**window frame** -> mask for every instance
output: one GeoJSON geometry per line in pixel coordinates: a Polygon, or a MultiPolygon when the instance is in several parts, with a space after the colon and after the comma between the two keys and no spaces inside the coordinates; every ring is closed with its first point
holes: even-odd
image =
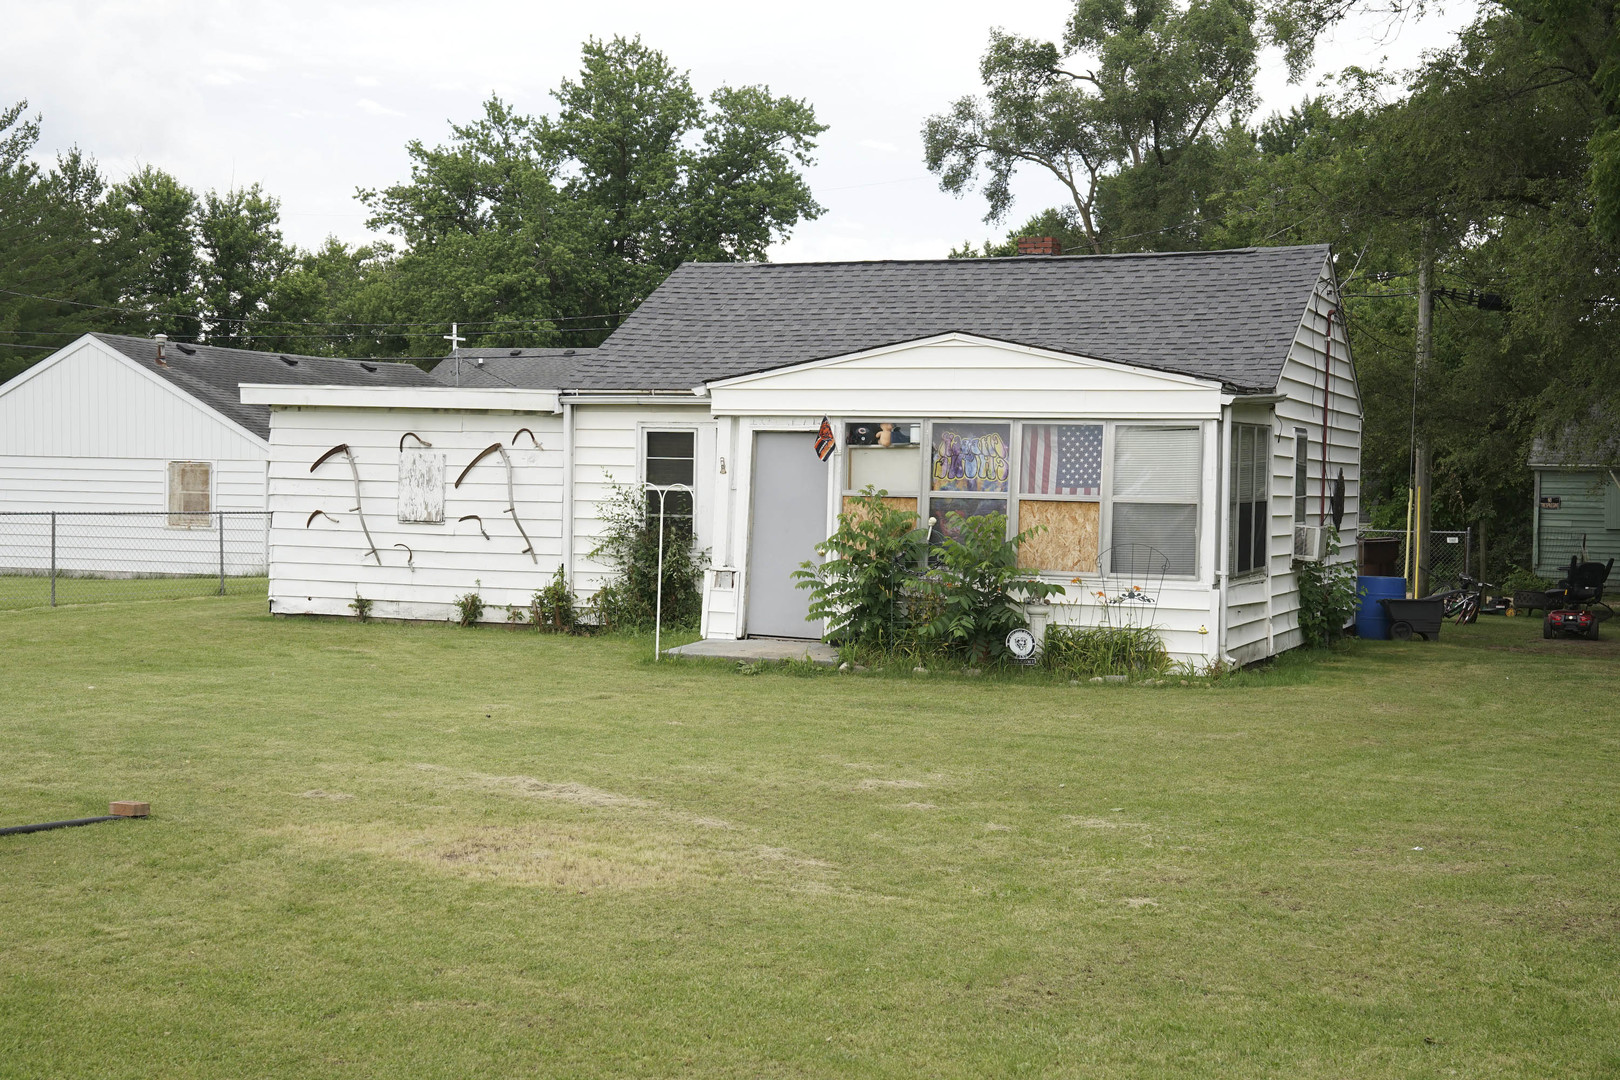
{"type": "MultiPolygon", "coordinates": [[[[1179,582],[1200,580],[1202,569],[1202,548],[1207,516],[1203,511],[1206,489],[1204,469],[1207,452],[1207,422],[1203,419],[1154,421],[1130,419],[1108,422],[1105,438],[1105,488],[1107,495],[1103,508],[1103,533],[1099,552],[1112,549],[1116,544],[1114,533],[1114,511],[1117,504],[1138,505],[1194,506],[1193,567],[1188,573],[1165,572],[1165,579],[1179,582]],[[1191,429],[1197,436],[1198,458],[1194,472],[1197,490],[1191,503],[1175,498],[1148,496],[1117,497],[1113,491],[1116,480],[1115,458],[1117,449],[1118,433],[1121,428],[1191,429]]],[[[1102,574],[1111,574],[1112,569],[1100,568],[1102,574]]]]}
{"type": "MultiPolygon", "coordinates": [[[[638,476],[644,498],[647,492],[649,459],[678,461],[683,459],[649,454],[649,438],[656,434],[689,434],[692,440],[691,467],[691,482],[686,485],[691,491],[691,509],[689,514],[664,514],[666,525],[685,519],[695,543],[700,515],[698,493],[698,474],[700,450],[698,438],[700,426],[696,424],[666,423],[645,423],[637,425],[638,456],[637,460],[638,476]]],[[[656,516],[655,500],[647,498],[647,511],[650,523],[656,516]]]]}
{"type": "Polygon", "coordinates": [[[1297,525],[1307,524],[1308,506],[1309,454],[1309,430],[1303,427],[1294,427],[1295,451],[1293,493],[1293,522],[1297,525]]]}
{"type": "MultiPolygon", "coordinates": [[[[212,528],[216,510],[216,486],[214,462],[189,459],[168,461],[165,473],[165,488],[166,528],[192,530],[202,528],[212,528]],[[206,498],[206,507],[202,510],[173,509],[176,493],[177,469],[187,466],[200,466],[206,470],[207,480],[206,490],[202,493],[206,498]]],[[[183,497],[186,492],[182,487],[178,492],[183,497]]]]}
{"type": "MultiPolygon", "coordinates": [[[[1115,447],[1119,427],[1188,429],[1197,433],[1198,459],[1194,467],[1197,493],[1190,503],[1160,497],[1134,497],[1117,500],[1126,503],[1149,503],[1194,507],[1193,570],[1187,574],[1166,573],[1166,579],[1182,582],[1199,580],[1203,565],[1203,543],[1208,520],[1204,505],[1207,485],[1204,474],[1208,452],[1208,419],[1148,419],[1093,417],[916,417],[886,416],[883,422],[916,424],[919,431],[915,489],[887,492],[893,498],[916,498],[919,525],[949,509],[950,500],[980,498],[999,501],[1005,506],[1006,537],[1010,540],[1020,532],[1019,507],[1020,501],[1089,502],[1098,504],[1098,555],[1113,546],[1114,469],[1115,447]],[[1096,495],[1041,495],[1024,491],[1022,472],[1023,443],[1026,426],[1096,426],[1102,428],[1102,455],[1098,491],[1096,495]],[[932,487],[932,465],[935,425],[1006,425],[1009,429],[1009,483],[1007,492],[935,492],[932,487]]],[[[850,462],[840,461],[840,498],[861,494],[849,486],[850,462]]],[[[872,414],[858,414],[833,417],[838,432],[872,414]]],[[[1036,574],[1069,580],[1076,576],[1076,571],[1035,568],[1036,574]]],[[[851,451],[867,449],[840,444],[838,454],[846,460],[851,451]]],[[[1078,572],[1080,576],[1111,573],[1106,567],[1078,572]]]]}
{"type": "Polygon", "coordinates": [[[1230,495],[1226,509],[1229,516],[1227,563],[1229,573],[1236,579],[1266,577],[1270,570],[1270,540],[1269,525],[1272,511],[1270,461],[1274,429],[1268,424],[1234,422],[1232,433],[1233,452],[1231,456],[1230,495]],[[1249,500],[1245,503],[1240,497],[1241,473],[1243,466],[1241,446],[1246,433],[1251,440],[1250,481],[1254,486],[1249,500]],[[1241,514],[1246,505],[1250,510],[1249,566],[1241,566],[1239,539],[1241,514]],[[1264,506],[1264,512],[1257,519],[1253,513],[1256,506],[1264,506]],[[1265,530],[1258,539],[1253,530],[1263,526],[1265,530]],[[1256,544],[1263,545],[1257,554],[1256,544]]]}

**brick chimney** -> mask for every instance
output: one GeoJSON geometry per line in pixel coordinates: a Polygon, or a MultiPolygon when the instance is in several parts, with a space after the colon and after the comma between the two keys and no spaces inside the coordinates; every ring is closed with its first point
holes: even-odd
{"type": "Polygon", "coordinates": [[[1021,256],[1055,256],[1063,253],[1058,238],[1049,236],[1039,237],[1020,237],[1016,240],[1017,254],[1021,256]]]}

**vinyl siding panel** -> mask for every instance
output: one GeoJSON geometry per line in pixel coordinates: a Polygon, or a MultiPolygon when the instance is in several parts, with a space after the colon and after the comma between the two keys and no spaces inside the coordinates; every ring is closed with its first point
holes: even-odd
{"type": "Polygon", "coordinates": [[[1598,562],[1620,557],[1620,529],[1606,528],[1605,503],[1606,489],[1614,487],[1614,481],[1604,472],[1595,470],[1539,469],[1539,495],[1544,498],[1557,496],[1561,504],[1558,510],[1538,510],[1536,517],[1536,573],[1556,581],[1566,571],[1571,557],[1579,554],[1584,543],[1587,558],[1598,562]]]}
{"type": "Polygon", "coordinates": [[[272,512],[270,576],[272,609],[277,613],[352,615],[349,605],[357,594],[375,601],[374,616],[444,620],[451,615],[456,597],[477,589],[486,601],[486,621],[505,621],[504,605],[521,605],[549,581],[562,557],[563,458],[562,418],[554,414],[416,409],[277,407],[272,411],[269,503],[272,512]],[[399,443],[407,430],[425,439],[444,460],[444,523],[428,524],[398,522],[399,443]],[[499,454],[480,459],[458,488],[454,482],[483,449],[497,442],[506,447],[512,466],[512,499],[535,550],[532,559],[508,509],[507,476],[499,454]],[[356,511],[355,485],[346,458],[338,453],[311,472],[312,462],[341,442],[355,454],[363,513],[382,560],[370,557],[356,511]],[[513,435],[526,426],[541,443],[537,449],[526,436],[514,442],[513,435]],[[482,534],[476,522],[458,520],[473,514],[482,520],[482,534]]]}

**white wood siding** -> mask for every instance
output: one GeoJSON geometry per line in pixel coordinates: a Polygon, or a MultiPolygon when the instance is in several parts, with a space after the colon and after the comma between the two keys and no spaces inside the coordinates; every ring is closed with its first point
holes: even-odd
{"type": "Polygon", "coordinates": [[[950,418],[1000,418],[1004,417],[1190,419],[1217,416],[1219,388],[1215,383],[959,335],[946,336],[715,384],[711,390],[716,415],[821,416],[825,414],[859,416],[887,415],[950,418]]]}
{"type": "Polygon", "coordinates": [[[349,605],[357,594],[374,601],[377,617],[446,619],[457,597],[477,589],[486,601],[485,621],[505,621],[504,604],[526,604],[534,591],[546,585],[561,559],[563,489],[562,417],[554,414],[365,408],[278,407],[273,410],[269,499],[272,512],[270,594],[275,613],[352,615],[349,605]],[[397,521],[399,442],[405,431],[413,431],[446,457],[445,523],[405,525],[397,521]],[[506,472],[498,454],[482,459],[457,489],[454,481],[481,450],[498,441],[507,447],[513,467],[513,488],[518,516],[535,546],[535,558],[523,553],[524,543],[508,510],[506,472]],[[354,486],[347,460],[339,453],[310,473],[311,463],[338,443],[347,443],[357,458],[364,516],[381,553],[381,566],[370,555],[356,514],[354,486]],[[513,434],[529,427],[541,443],[539,450],[513,434]],[[487,541],[475,522],[458,520],[471,513],[480,516],[487,541]],[[331,517],[318,517],[306,528],[309,515],[318,509],[331,517]]]}
{"type": "Polygon", "coordinates": [[[1271,523],[1269,612],[1251,596],[1252,589],[1229,586],[1228,653],[1243,663],[1301,645],[1298,623],[1298,590],[1293,564],[1295,429],[1305,429],[1309,443],[1305,524],[1320,524],[1324,474],[1329,495],[1338,470],[1343,467],[1346,480],[1345,512],[1340,532],[1341,562],[1354,562],[1360,506],[1362,408],[1342,315],[1332,319],[1330,386],[1327,374],[1329,314],[1337,294],[1329,263],[1311,297],[1275,390],[1283,398],[1273,406],[1272,481],[1269,509],[1271,523]],[[1258,614],[1271,629],[1270,648],[1261,645],[1250,622],[1258,614]],[[1323,462],[1323,408],[1326,390],[1328,431],[1325,473],[1323,462]]]}
{"type": "MultiPolygon", "coordinates": [[[[171,461],[203,461],[212,465],[213,510],[255,511],[264,509],[266,445],[260,440],[98,341],[87,338],[50,357],[0,390],[0,569],[40,571],[50,566],[49,520],[33,514],[58,511],[58,570],[112,575],[217,572],[219,537],[214,529],[170,529],[166,521],[168,466],[171,461]],[[150,512],[152,516],[117,518],[72,517],[73,512],[150,512]]],[[[227,573],[263,572],[263,541],[254,541],[259,525],[240,523],[227,528],[227,573]]]]}
{"type": "Polygon", "coordinates": [[[609,568],[589,557],[603,533],[602,508],[621,487],[637,487],[642,481],[641,433],[647,430],[695,430],[697,494],[694,526],[699,548],[711,550],[711,561],[719,557],[714,550],[713,505],[714,482],[718,469],[714,422],[705,402],[689,405],[582,404],[574,406],[573,497],[574,539],[573,584],[582,601],[589,598],[608,578],[609,568]]]}

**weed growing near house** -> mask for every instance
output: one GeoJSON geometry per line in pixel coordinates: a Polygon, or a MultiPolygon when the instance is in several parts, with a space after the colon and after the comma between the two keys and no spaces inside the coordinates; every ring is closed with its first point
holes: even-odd
{"type": "MultiPolygon", "coordinates": [[[[600,510],[604,530],[590,557],[601,560],[614,569],[614,579],[596,591],[589,603],[589,614],[597,624],[608,630],[644,630],[654,627],[658,600],[659,514],[650,511],[646,493],[638,488],[620,487],[600,510]]],[[[708,563],[708,552],[696,550],[688,502],[683,516],[675,513],[681,504],[672,501],[663,524],[663,623],[665,627],[696,627],[701,620],[702,582],[708,563]]]]}
{"type": "Polygon", "coordinates": [[[508,622],[525,623],[543,632],[552,633],[574,633],[578,627],[577,599],[568,583],[563,569],[560,564],[555,570],[552,580],[545,588],[535,591],[528,606],[513,605],[508,608],[508,622]]]}
{"type": "MultiPolygon", "coordinates": [[[[1296,576],[1300,595],[1299,622],[1303,640],[1313,646],[1327,645],[1343,637],[1345,627],[1354,619],[1360,600],[1360,591],[1356,578],[1356,567],[1351,563],[1337,563],[1324,560],[1297,563],[1296,576]]],[[[1328,554],[1330,559],[1340,553],[1337,530],[1332,530],[1329,537],[1328,554]]]]}
{"type": "Polygon", "coordinates": [[[481,580],[475,580],[475,589],[457,598],[454,602],[457,612],[456,620],[459,626],[466,627],[475,624],[482,618],[485,608],[485,604],[478,590],[481,586],[481,580]]]}
{"type": "Polygon", "coordinates": [[[374,601],[362,597],[357,593],[354,599],[348,606],[354,611],[358,621],[364,623],[369,621],[374,601]]]}
{"type": "Polygon", "coordinates": [[[927,543],[927,530],[918,526],[916,513],[886,503],[887,492],[869,486],[851,500],[851,510],[840,514],[838,529],[815,549],[823,558],[822,563],[805,562],[794,574],[798,588],[811,589],[810,618],[828,620],[827,639],[866,653],[881,653],[916,640],[912,608],[916,599],[916,584],[927,543]]]}
{"type": "Polygon", "coordinates": [[[1019,603],[1027,601],[1041,601],[1065,591],[1063,586],[1042,581],[1036,572],[1018,567],[1018,547],[1045,527],[1026,530],[1010,540],[1006,538],[1007,518],[999,513],[968,518],[951,510],[942,540],[931,548],[931,567],[920,583],[922,593],[933,602],[932,618],[920,628],[920,637],[950,654],[963,655],[970,664],[1000,663],[1007,658],[1006,638],[1012,630],[1029,625],[1019,603]]]}
{"type": "Polygon", "coordinates": [[[1137,678],[1161,676],[1171,670],[1173,664],[1157,631],[1150,627],[1076,626],[1053,625],[1047,628],[1041,660],[1045,668],[1075,677],[1122,675],[1137,678]]]}

